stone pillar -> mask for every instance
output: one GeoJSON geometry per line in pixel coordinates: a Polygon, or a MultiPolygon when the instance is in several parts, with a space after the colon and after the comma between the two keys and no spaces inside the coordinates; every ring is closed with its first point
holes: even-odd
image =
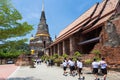
{"type": "Polygon", "coordinates": [[[50,47],[48,50],[48,54],[50,57],[50,47]]]}
{"type": "Polygon", "coordinates": [[[63,54],[66,53],[65,41],[63,41],[63,54]]]}
{"type": "Polygon", "coordinates": [[[58,53],[58,45],[59,43],[55,45],[55,53],[59,54],[58,53]]]}
{"type": "Polygon", "coordinates": [[[72,36],[68,39],[70,39],[70,55],[73,55],[74,53],[74,49],[75,51],[74,47],[75,49],[75,41],[73,36],[72,36]]]}
{"type": "Polygon", "coordinates": [[[58,47],[57,52],[59,56],[60,54],[60,43],[57,44],[58,47]]]}
{"type": "Polygon", "coordinates": [[[52,47],[50,47],[50,56],[52,56],[52,47]]]}
{"type": "Polygon", "coordinates": [[[53,55],[53,45],[50,50],[51,51],[51,55],[53,55]]]}
{"type": "Polygon", "coordinates": [[[59,51],[59,55],[62,55],[63,53],[63,43],[61,41],[59,44],[59,49],[58,47],[59,51]]]}
{"type": "Polygon", "coordinates": [[[55,48],[56,50],[56,46],[54,44],[53,49],[54,49],[53,52],[54,50],[53,54],[56,54],[55,50],[56,52],[55,48]]]}

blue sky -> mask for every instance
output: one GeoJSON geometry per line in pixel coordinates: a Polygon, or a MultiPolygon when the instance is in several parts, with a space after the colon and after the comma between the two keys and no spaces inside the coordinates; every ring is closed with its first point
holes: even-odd
{"type": "MultiPolygon", "coordinates": [[[[87,10],[97,2],[101,2],[103,0],[44,0],[44,8],[47,21],[47,23],[49,27],[49,32],[53,40],[54,40],[55,35],[58,35],[60,32],[61,31],[75,20],[87,10]]],[[[34,30],[29,34],[24,37],[30,38],[31,34],[35,35],[37,31],[38,25],[38,24],[40,21],[41,12],[42,8],[42,0],[12,0],[12,3],[15,8],[20,12],[23,18],[22,22],[23,21],[25,21],[32,25],[34,25],[34,30]]]]}

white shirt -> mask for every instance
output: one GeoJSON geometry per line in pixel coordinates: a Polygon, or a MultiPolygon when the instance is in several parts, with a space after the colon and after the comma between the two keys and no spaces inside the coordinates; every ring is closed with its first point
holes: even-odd
{"type": "Polygon", "coordinates": [[[99,67],[99,63],[95,61],[93,62],[92,63],[92,68],[98,68],[99,67]]]}
{"type": "Polygon", "coordinates": [[[62,66],[63,65],[65,68],[67,66],[67,62],[63,62],[62,66]]]}
{"type": "Polygon", "coordinates": [[[82,62],[78,62],[77,66],[78,68],[82,68],[83,66],[82,62]]]}
{"type": "Polygon", "coordinates": [[[74,62],[70,60],[69,62],[69,66],[74,66],[76,64],[74,62]]]}
{"type": "Polygon", "coordinates": [[[77,68],[78,66],[79,61],[77,59],[77,68]]]}
{"type": "Polygon", "coordinates": [[[101,67],[101,69],[105,69],[107,66],[106,62],[104,61],[100,61],[99,64],[101,67]]]}

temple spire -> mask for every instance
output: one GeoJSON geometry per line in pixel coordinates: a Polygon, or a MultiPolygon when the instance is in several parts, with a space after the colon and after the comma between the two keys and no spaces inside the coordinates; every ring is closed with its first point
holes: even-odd
{"type": "Polygon", "coordinates": [[[44,0],[42,0],[42,11],[44,11],[44,0]]]}
{"type": "Polygon", "coordinates": [[[44,0],[42,0],[42,11],[40,21],[40,23],[45,24],[46,23],[46,19],[44,9],[44,0]]]}

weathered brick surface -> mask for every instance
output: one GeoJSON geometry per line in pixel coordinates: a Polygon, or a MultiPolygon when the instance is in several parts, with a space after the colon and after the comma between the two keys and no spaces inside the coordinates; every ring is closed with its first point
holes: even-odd
{"type": "MultiPolygon", "coordinates": [[[[120,37],[120,16],[116,16],[118,17],[114,16],[116,17],[114,18],[111,20],[110,20],[113,24],[114,25],[116,30],[115,33],[116,34],[116,32],[118,36],[115,35],[116,36],[113,36],[112,35],[113,39],[110,40],[110,39],[111,35],[114,34],[114,32],[113,34],[112,32],[110,36],[108,35],[104,27],[103,28],[103,29],[100,35],[101,38],[100,43],[96,44],[93,49],[93,50],[97,49],[95,50],[100,50],[101,54],[101,57],[105,57],[108,63],[111,68],[116,68],[120,69],[120,43],[119,45],[120,37]],[[118,42],[116,43],[119,43],[112,46],[110,45],[112,45],[112,40],[114,41],[114,38],[115,37],[119,38],[118,39],[118,42]],[[110,41],[111,41],[110,43],[109,41],[110,41]],[[109,44],[106,44],[107,43],[109,44]]],[[[108,22],[106,22],[105,27],[107,23],[108,22]]],[[[115,39],[116,41],[117,41],[117,39],[115,39]]]]}
{"type": "Polygon", "coordinates": [[[30,65],[30,62],[29,57],[23,54],[19,56],[15,64],[15,65],[20,66],[26,66],[30,65]]]}

